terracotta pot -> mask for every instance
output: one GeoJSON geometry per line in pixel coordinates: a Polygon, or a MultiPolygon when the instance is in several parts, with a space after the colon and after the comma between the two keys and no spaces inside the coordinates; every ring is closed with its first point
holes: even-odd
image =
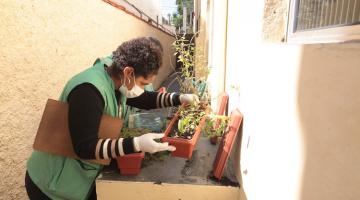
{"type": "Polygon", "coordinates": [[[213,136],[215,137],[210,137],[209,139],[211,144],[216,145],[218,142],[218,136],[213,136]]]}
{"type": "Polygon", "coordinates": [[[133,153],[135,154],[130,154],[119,157],[117,159],[118,168],[120,169],[120,174],[123,175],[136,175],[140,173],[141,169],[141,164],[145,154],[143,153],[133,153]]]}
{"type": "Polygon", "coordinates": [[[195,133],[194,133],[192,138],[190,139],[178,138],[174,138],[169,136],[173,126],[177,126],[177,122],[179,117],[179,113],[176,113],[174,117],[173,117],[165,131],[165,136],[161,139],[163,143],[164,142],[169,142],[169,144],[176,147],[176,150],[171,153],[172,156],[186,158],[186,159],[190,159],[192,157],[192,153],[196,143],[200,135],[203,125],[204,127],[205,121],[205,116],[200,120],[199,124],[195,129],[195,133]]]}

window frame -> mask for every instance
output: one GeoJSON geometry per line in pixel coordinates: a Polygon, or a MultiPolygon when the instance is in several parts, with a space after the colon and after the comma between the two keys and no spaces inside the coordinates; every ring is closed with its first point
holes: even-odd
{"type": "Polygon", "coordinates": [[[360,42],[360,24],[352,25],[341,25],[334,27],[325,28],[308,30],[298,31],[294,32],[297,23],[297,19],[295,17],[298,11],[298,5],[300,0],[289,0],[288,16],[286,34],[286,42],[291,43],[300,43],[304,44],[321,43],[332,43],[355,42],[360,42]]]}

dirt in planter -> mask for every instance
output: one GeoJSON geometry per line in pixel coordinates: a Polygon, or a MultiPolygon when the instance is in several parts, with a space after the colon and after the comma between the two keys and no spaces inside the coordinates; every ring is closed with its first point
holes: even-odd
{"type": "Polygon", "coordinates": [[[181,135],[177,125],[179,120],[176,120],[174,124],[171,128],[170,132],[169,137],[177,138],[190,139],[188,140],[192,139],[193,135],[195,131],[195,129],[193,129],[182,134],[181,135]]]}

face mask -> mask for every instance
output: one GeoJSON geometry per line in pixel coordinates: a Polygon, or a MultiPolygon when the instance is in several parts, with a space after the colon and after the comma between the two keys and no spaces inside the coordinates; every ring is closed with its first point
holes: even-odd
{"type": "MultiPolygon", "coordinates": [[[[139,86],[136,84],[135,79],[135,74],[134,76],[134,80],[135,84],[133,88],[129,90],[126,86],[124,81],[123,85],[119,88],[119,91],[128,98],[134,98],[140,96],[143,92],[144,94],[144,89],[143,89],[139,86]]],[[[130,80],[129,78],[129,82],[130,84],[130,80]]]]}

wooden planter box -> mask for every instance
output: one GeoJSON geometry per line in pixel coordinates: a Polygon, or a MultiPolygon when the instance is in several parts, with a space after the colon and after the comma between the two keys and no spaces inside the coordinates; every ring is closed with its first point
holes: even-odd
{"type": "MultiPolygon", "coordinates": [[[[169,136],[172,131],[174,126],[177,126],[177,124],[179,117],[179,112],[177,112],[170,122],[168,126],[165,131],[164,136],[161,140],[163,142],[167,142],[171,145],[176,147],[176,150],[171,153],[172,156],[184,158],[189,159],[192,157],[192,153],[194,148],[201,133],[202,127],[204,126],[205,120],[206,115],[202,117],[198,125],[195,129],[195,133],[194,133],[192,138],[190,139],[178,138],[171,137],[169,136]]],[[[210,111],[206,110],[206,114],[210,111]]]]}
{"type": "Polygon", "coordinates": [[[130,154],[119,157],[117,159],[118,168],[120,169],[120,174],[123,175],[136,175],[140,173],[141,169],[141,164],[145,154],[143,153],[133,153],[135,154],[130,154]]]}

